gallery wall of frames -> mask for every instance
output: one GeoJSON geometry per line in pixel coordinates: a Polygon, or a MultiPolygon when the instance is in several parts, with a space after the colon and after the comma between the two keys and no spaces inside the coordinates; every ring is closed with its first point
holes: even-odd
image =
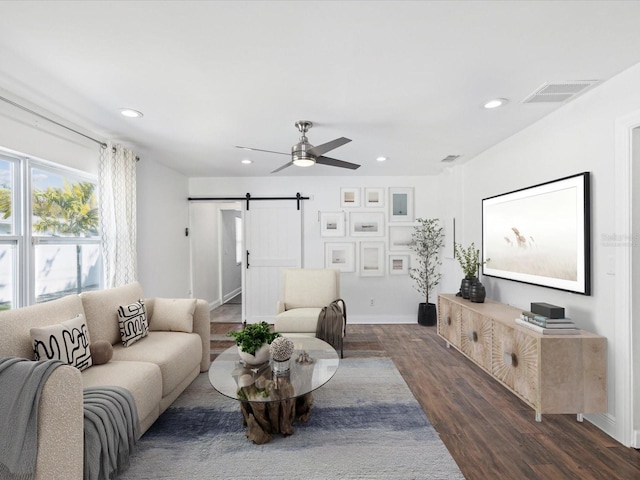
{"type": "Polygon", "coordinates": [[[340,198],[336,200],[336,211],[319,211],[320,237],[327,237],[324,243],[325,267],[337,269],[346,273],[355,273],[363,277],[378,277],[388,275],[409,275],[412,247],[412,234],[415,225],[414,208],[414,187],[398,187],[380,188],[342,187],[340,191],[340,198]]]}

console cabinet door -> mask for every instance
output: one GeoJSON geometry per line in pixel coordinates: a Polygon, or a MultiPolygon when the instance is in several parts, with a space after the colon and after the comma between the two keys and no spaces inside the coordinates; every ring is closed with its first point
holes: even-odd
{"type": "Polygon", "coordinates": [[[461,316],[461,337],[460,348],[462,352],[486,370],[491,372],[491,366],[492,320],[484,317],[478,313],[470,310],[464,309],[461,316]]]}
{"type": "Polygon", "coordinates": [[[538,339],[495,321],[493,328],[491,370],[492,374],[536,409],[539,407],[540,399],[539,391],[538,346],[538,339]]]}
{"type": "Polygon", "coordinates": [[[439,296],[439,310],[438,333],[451,344],[458,348],[460,347],[460,339],[461,307],[439,296]]]}

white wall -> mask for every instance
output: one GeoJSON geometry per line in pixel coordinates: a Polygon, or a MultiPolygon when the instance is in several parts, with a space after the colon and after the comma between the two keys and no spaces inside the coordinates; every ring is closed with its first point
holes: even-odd
{"type": "MultiPolygon", "coordinates": [[[[275,176],[267,178],[190,178],[189,191],[191,197],[223,196],[244,197],[247,192],[254,196],[295,196],[297,192],[313,198],[303,202],[303,266],[310,268],[324,266],[324,242],[360,241],[364,240],[383,241],[388,245],[388,236],[367,238],[359,237],[320,237],[319,211],[340,211],[340,187],[385,187],[385,194],[389,192],[387,187],[414,187],[415,217],[439,217],[443,204],[439,196],[438,180],[434,177],[343,177],[339,176],[313,177],[287,177],[275,176]]],[[[361,277],[356,273],[343,273],[341,277],[341,293],[347,304],[349,322],[377,322],[381,323],[416,322],[418,303],[424,301],[414,288],[408,276],[361,277]],[[370,298],[374,298],[375,306],[370,306],[370,298]]],[[[377,209],[363,207],[343,210],[348,211],[381,211],[377,209]]],[[[388,197],[385,204],[388,208],[388,197]]]]}
{"type": "Polygon", "coordinates": [[[146,296],[151,297],[190,297],[189,265],[189,239],[184,233],[189,224],[188,203],[188,181],[186,176],[144,157],[137,163],[137,235],[138,279],[142,285],[146,296]]]}
{"type": "Polygon", "coordinates": [[[465,244],[475,241],[478,246],[481,242],[481,199],[487,197],[584,171],[590,171],[592,183],[592,296],[584,296],[503,280],[484,277],[488,297],[521,308],[528,308],[531,301],[543,301],[564,306],[568,315],[582,328],[608,337],[608,414],[603,416],[589,416],[591,420],[614,437],[621,438],[621,431],[629,426],[615,424],[624,399],[618,398],[622,389],[621,380],[616,377],[616,364],[629,361],[625,353],[628,349],[616,343],[616,329],[624,326],[616,322],[625,320],[615,318],[614,292],[615,284],[615,249],[623,246],[606,241],[605,235],[615,234],[615,199],[616,179],[614,173],[615,141],[614,126],[616,119],[640,110],[640,64],[578,98],[532,126],[484,152],[466,164],[462,170],[462,195],[452,194],[448,201],[457,203],[462,216],[461,242],[465,244]]]}
{"type": "Polygon", "coordinates": [[[240,293],[242,284],[242,266],[236,262],[236,219],[243,217],[238,203],[231,209],[220,208],[220,235],[221,243],[219,251],[220,255],[221,271],[221,290],[223,303],[229,300],[240,293]]]}
{"type": "MultiPolygon", "coordinates": [[[[633,177],[632,182],[632,256],[632,284],[636,286],[635,291],[637,292],[640,285],[640,127],[634,129],[632,140],[633,155],[632,172],[633,177]]],[[[634,319],[633,342],[634,348],[632,354],[634,369],[634,398],[636,399],[633,417],[634,421],[635,437],[635,443],[636,447],[640,446],[640,300],[636,298],[632,298],[632,315],[634,319]]]]}
{"type": "MultiPolygon", "coordinates": [[[[0,102],[0,146],[26,156],[39,158],[95,175],[98,173],[100,145],[94,142],[21,110],[4,102],[0,102]]],[[[40,113],[69,126],[69,123],[22,100],[16,99],[19,103],[40,113]]],[[[0,88],[0,94],[13,97],[7,94],[0,88]]],[[[93,135],[98,141],[103,140],[93,135]]]]}

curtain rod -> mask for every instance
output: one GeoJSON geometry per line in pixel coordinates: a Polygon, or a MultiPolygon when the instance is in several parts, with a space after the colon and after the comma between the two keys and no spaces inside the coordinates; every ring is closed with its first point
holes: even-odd
{"type": "Polygon", "coordinates": [[[99,144],[103,148],[108,148],[106,143],[91,137],[85,134],[67,126],[59,122],[49,118],[35,111],[21,105],[11,100],[4,97],[0,96],[0,100],[1,100],[38,117],[59,126],[79,135],[99,144]]]}

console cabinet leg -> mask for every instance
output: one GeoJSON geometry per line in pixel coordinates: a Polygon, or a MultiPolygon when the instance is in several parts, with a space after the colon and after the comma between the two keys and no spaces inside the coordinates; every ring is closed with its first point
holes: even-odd
{"type": "Polygon", "coordinates": [[[535,421],[538,422],[542,422],[542,415],[541,413],[536,411],[535,414],[535,421]]]}
{"type": "Polygon", "coordinates": [[[583,415],[582,413],[578,413],[577,416],[577,421],[581,423],[583,422],[583,415]]]}

